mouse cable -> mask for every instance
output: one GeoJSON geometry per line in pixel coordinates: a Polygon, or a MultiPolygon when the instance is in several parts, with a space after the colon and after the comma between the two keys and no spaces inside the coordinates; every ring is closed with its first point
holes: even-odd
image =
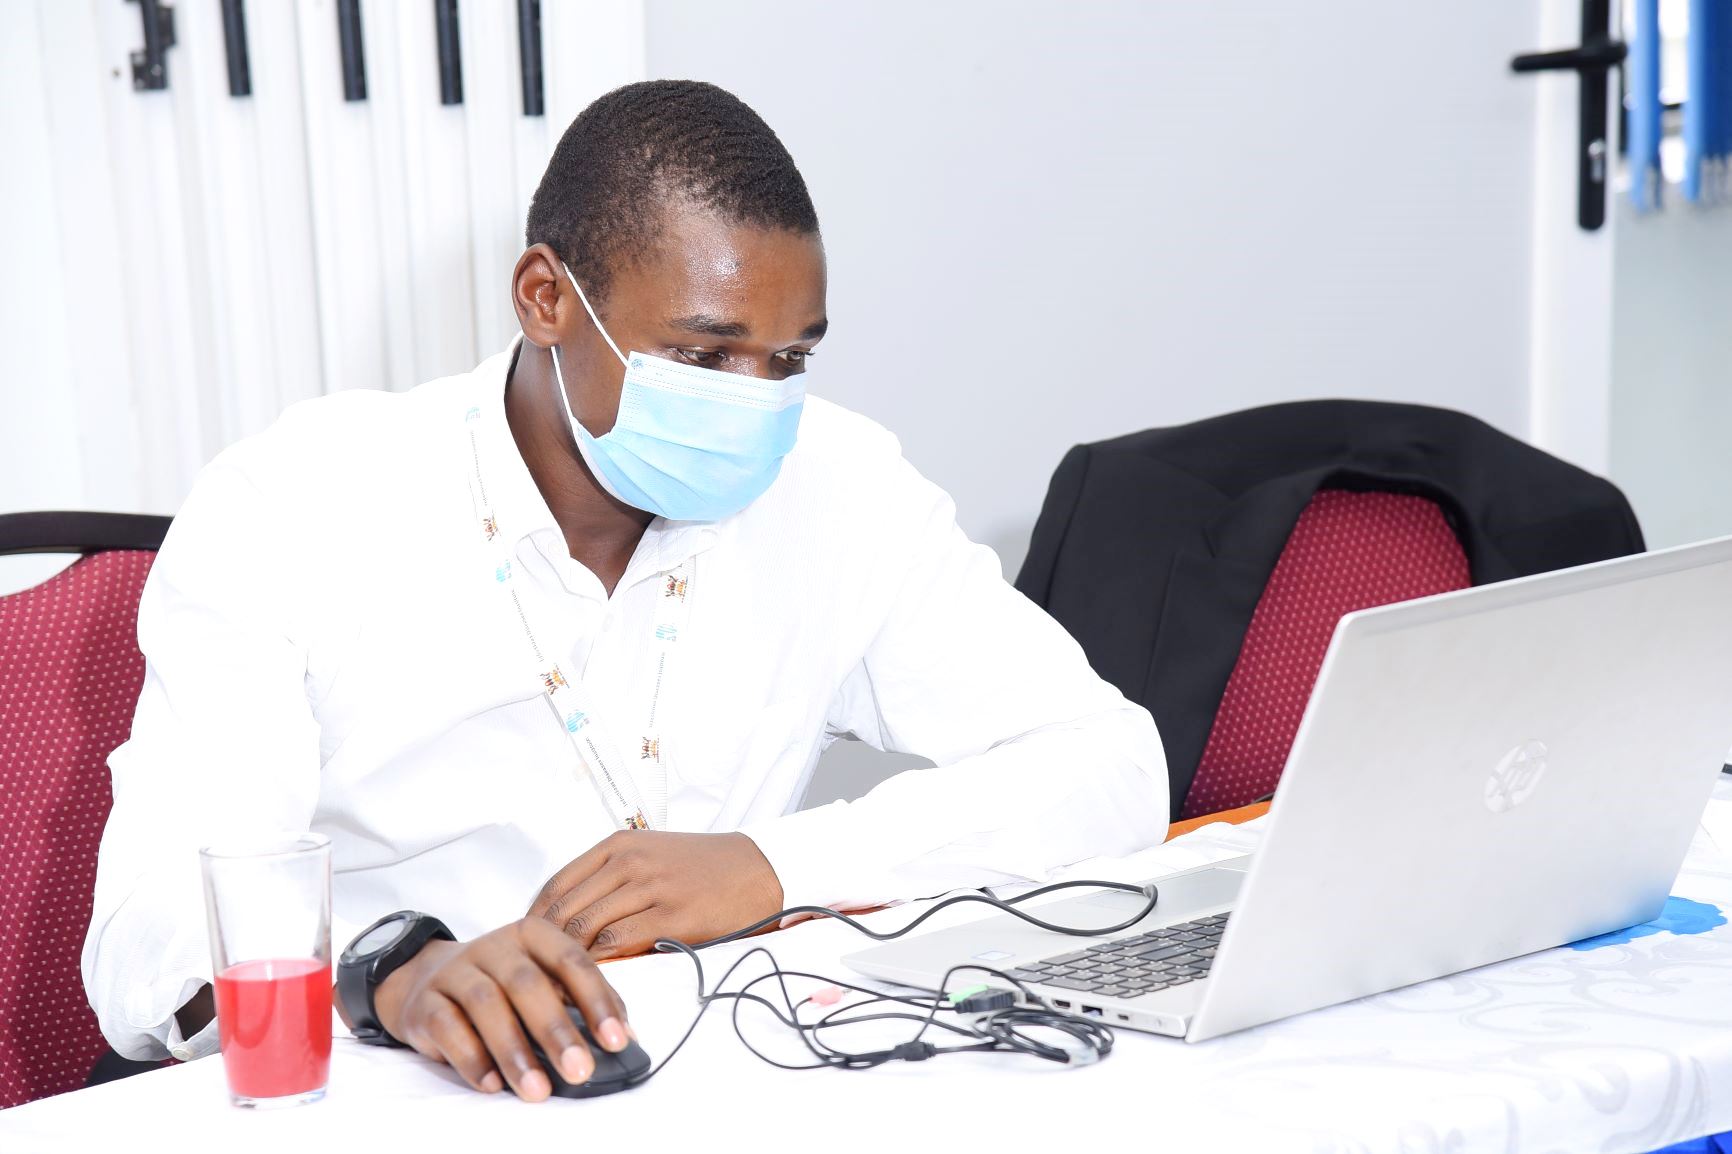
{"type": "Polygon", "coordinates": [[[804,905],[786,908],[738,930],[688,947],[693,950],[701,950],[752,936],[794,915],[807,914],[838,920],[876,941],[889,941],[905,935],[942,910],[961,903],[976,902],[992,906],[1042,930],[1072,936],[1092,937],[1110,935],[1130,928],[1153,913],[1159,898],[1158,887],[1152,884],[1138,884],[1099,880],[1074,880],[1049,884],[1007,899],[1002,899],[987,893],[966,893],[954,895],[934,904],[905,925],[891,931],[875,931],[847,914],[824,906],[804,905]],[[1105,889],[1137,894],[1145,898],[1145,904],[1133,915],[1115,924],[1096,927],[1065,926],[1046,921],[1016,907],[1020,903],[1056,892],[1075,888],[1105,889]]]}
{"type": "MultiPolygon", "coordinates": [[[[943,989],[931,993],[931,1001],[884,994],[874,990],[814,974],[782,970],[767,947],[753,948],[735,960],[718,982],[716,991],[706,991],[702,964],[695,951],[749,937],[798,913],[836,919],[877,941],[889,941],[909,933],[944,908],[970,901],[990,905],[1041,929],[1068,936],[1096,937],[1124,931],[1150,915],[1158,904],[1159,891],[1156,885],[1099,880],[1075,880],[1049,884],[1004,900],[986,892],[958,894],[938,902],[905,925],[889,931],[874,931],[852,917],[828,907],[807,905],[786,908],[731,933],[693,945],[672,939],[660,939],[653,944],[658,953],[680,952],[690,957],[698,973],[700,1008],[677,1044],[658,1064],[631,1084],[639,1084],[658,1073],[687,1042],[713,1001],[727,999],[735,1001],[734,1029],[748,1049],[765,1061],[780,1066],[747,1043],[738,1026],[738,1002],[751,1001],[765,1006],[789,1027],[806,1036],[790,993],[782,981],[782,993],[790,1012],[785,1016],[768,1000],[744,990],[739,995],[718,993],[740,965],[761,952],[774,968],[765,978],[784,974],[820,980],[840,989],[871,995],[869,1002],[855,1003],[843,1009],[856,1009],[875,1002],[891,1001],[928,1011],[924,1023],[932,1025],[944,995],[943,989]],[[1141,909],[1119,923],[1097,927],[1066,926],[1049,922],[1015,907],[1021,902],[1072,888],[1093,888],[1140,894],[1147,900],[1141,909]]],[[[994,1027],[999,1045],[1027,1050],[1049,1060],[1068,1061],[1067,1053],[1038,1043],[1030,1045],[1013,1026],[1033,1013],[1086,1027],[1092,1040],[1100,1030],[1106,1034],[1104,1049],[1092,1041],[1099,1057],[1111,1051],[1111,1033],[1097,1023],[1058,1011],[1012,976],[987,966],[963,966],[947,971],[941,987],[960,969],[985,972],[1013,983],[1024,998],[1036,1004],[994,1027]]],[[[820,1030],[846,1023],[830,1021],[835,1013],[826,1016],[820,1030]]],[[[1023,1024],[1049,1024],[1030,1019],[1023,1024]]],[[[949,1023],[937,1023],[941,1028],[952,1029],[949,1023]]]]}
{"type": "Polygon", "coordinates": [[[810,1069],[828,1066],[850,1069],[865,1069],[894,1060],[919,1060],[945,1053],[990,1050],[1002,1048],[970,1026],[936,1020],[938,1010],[956,1008],[943,1005],[942,993],[925,999],[878,992],[865,987],[835,981],[827,976],[803,971],[783,970],[766,948],[760,947],[773,968],[734,992],[718,991],[716,998],[733,1001],[732,1022],[737,1037],[748,1050],[768,1064],[784,1069],[810,1069]],[[795,1030],[817,1062],[800,1066],[779,1062],[757,1049],[745,1036],[739,1021],[739,1006],[743,1001],[766,1005],[783,1024],[795,1030]],[[918,1022],[922,1027],[909,1042],[887,1050],[852,1052],[826,1045],[820,1038],[821,1031],[863,1021],[902,1020],[918,1022]],[[827,983],[831,997],[840,998],[844,988],[870,996],[863,1001],[839,1007],[814,1023],[799,1020],[799,1010],[810,1004],[827,1004],[811,994],[795,1003],[785,981],[792,976],[827,983]],[[970,1045],[941,1047],[921,1043],[926,1030],[934,1027],[971,1039],[970,1045]],[[789,1013],[784,1014],[766,999],[751,992],[757,984],[776,980],[789,1013]],[[878,1003],[888,1002],[928,1011],[923,1014],[895,1012],[839,1016],[846,1011],[857,1011],[878,1003]]]}
{"type": "MultiPolygon", "coordinates": [[[[735,959],[717,982],[714,990],[708,989],[703,964],[690,945],[671,939],[661,939],[654,944],[658,953],[682,953],[691,960],[697,973],[699,1009],[676,1045],[654,1067],[631,1084],[638,1085],[659,1073],[683,1047],[712,1005],[721,1000],[750,1001],[763,1005],[786,1026],[798,1030],[800,1025],[793,1013],[785,1015],[768,999],[745,991],[738,994],[725,993],[722,989],[738,969],[754,956],[762,954],[773,968],[766,978],[779,976],[808,977],[827,982],[844,989],[877,996],[877,991],[847,983],[833,982],[827,977],[795,971],[782,971],[768,947],[757,946],[735,959]]],[[[926,1000],[884,994],[883,998],[922,1009],[928,1005],[926,1000]]],[[[784,996],[792,1011],[794,1005],[783,981],[784,996]]]]}
{"type": "MultiPolygon", "coordinates": [[[[910,1060],[963,1050],[992,1051],[1014,1050],[1063,1064],[1088,1064],[1110,1054],[1114,1034],[1098,1020],[1058,1010],[1010,975],[987,966],[962,965],[947,972],[924,1015],[901,1012],[857,1013],[878,1002],[900,1002],[918,1007],[921,1000],[851,987],[875,995],[859,1002],[837,1007],[809,1026],[814,1043],[822,1047],[821,1030],[867,1021],[903,1020],[920,1022],[921,1027],[910,1041],[893,1051],[856,1056],[833,1050],[844,1057],[888,1060],[901,1057],[910,1060]],[[979,970],[1011,982],[1023,998],[1034,1004],[1018,1006],[1012,991],[986,987],[946,995],[951,975],[968,970],[979,970]],[[934,1048],[929,1055],[905,1052],[921,1046],[926,1031],[935,1028],[984,1039],[967,1047],[934,1048]],[[1026,1032],[1024,1027],[1040,1027],[1068,1035],[1074,1044],[1070,1047],[1054,1046],[1026,1032]],[[940,1010],[955,1012],[969,1021],[965,1027],[937,1019],[940,1010]]],[[[820,975],[789,973],[798,976],[829,981],[820,975]]],[[[809,995],[800,1006],[817,1000],[809,995]]]]}
{"type": "MultiPolygon", "coordinates": [[[[739,1000],[764,1001],[750,994],[750,987],[773,978],[780,980],[785,1004],[791,1001],[783,978],[796,977],[833,982],[823,975],[777,969],[746,984],[736,1001],[733,1014],[736,1037],[760,1059],[780,1068],[801,1069],[829,1066],[846,1069],[866,1069],[894,1060],[917,1061],[955,1052],[1015,1051],[1063,1064],[1089,1064],[1111,1053],[1113,1032],[1097,1020],[1057,1010],[1010,975],[988,966],[965,964],[950,968],[927,1000],[879,992],[846,983],[835,984],[870,996],[863,1001],[839,1007],[814,1023],[797,1022],[797,1006],[787,1018],[777,1011],[776,1016],[802,1032],[802,1038],[820,1061],[803,1067],[777,1062],[751,1044],[738,1024],[739,1000]],[[860,1022],[895,1019],[921,1023],[913,1038],[890,1049],[851,1053],[823,1043],[821,1031],[860,1022]],[[945,995],[954,974],[975,970],[1007,981],[1032,1005],[1017,1006],[1012,991],[991,988],[945,995]],[[922,1039],[933,1027],[974,1039],[970,1045],[937,1046],[922,1039]],[[858,1012],[887,1001],[925,1010],[925,1014],[858,1012]],[[1071,1046],[1053,1045],[1026,1031],[1028,1027],[1040,1027],[1069,1037],[1071,1046]],[[956,1013],[967,1024],[961,1025],[937,1019],[940,1011],[956,1013]]],[[[808,996],[797,1005],[803,1006],[817,1000],[808,996]]]]}
{"type": "Polygon", "coordinates": [[[783,970],[768,947],[756,946],[733,961],[711,990],[700,958],[691,946],[667,938],[656,942],[657,952],[683,954],[692,961],[698,980],[698,1011],[675,1046],[658,1064],[630,1083],[635,1086],[660,1073],[685,1045],[710,1007],[719,1001],[732,1001],[731,1021],[738,1040],[755,1056],[776,1068],[794,1070],[829,1068],[863,1071],[896,1060],[918,1061],[958,1052],[1017,1052],[1064,1064],[1089,1064],[1111,1054],[1113,1031],[1095,1020],[1057,1010],[1012,975],[985,965],[967,964],[951,967],[928,997],[889,994],[805,971],[783,970]],[[798,1065],[781,1061],[755,1047],[745,1034],[738,1015],[741,1003],[759,1004],[798,1037],[815,1061],[798,1065]],[[853,1052],[825,1043],[822,1032],[865,1022],[889,1020],[918,1021],[920,1028],[910,1040],[887,1049],[853,1052]],[[830,1004],[813,994],[796,1001],[786,982],[789,977],[826,982],[837,997],[845,990],[867,995],[867,999],[835,1008],[813,1023],[800,1020],[800,1011],[810,1004],[830,1004]],[[945,994],[954,975],[972,970],[1008,981],[1029,1004],[1014,1005],[1016,996],[1006,989],[945,994]],[[732,991],[723,988],[746,960],[762,954],[772,969],[732,991]],[[932,1028],[969,1039],[966,1043],[942,1046],[923,1040],[932,1028]],[[781,1005],[752,991],[757,985],[774,980],[780,990],[781,1005]],[[1072,1045],[1054,1045],[1029,1032],[1030,1028],[1049,1030],[1068,1038],[1072,1045]],[[863,1014],[869,1007],[887,1002],[907,1009],[863,1014]],[[962,1023],[939,1020],[939,1012],[953,1012],[963,1019],[962,1023]]]}

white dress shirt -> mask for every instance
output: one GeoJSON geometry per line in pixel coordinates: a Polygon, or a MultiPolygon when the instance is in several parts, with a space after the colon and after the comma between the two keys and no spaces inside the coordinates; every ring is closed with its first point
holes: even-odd
{"type": "Polygon", "coordinates": [[[149,666],[129,741],[110,757],[115,803],[102,841],[92,917],[81,965],[106,1038],[126,1057],[193,1056],[216,1048],[211,1030],[183,1041],[172,1014],[211,974],[196,850],[224,833],[311,828],[333,841],[334,950],[378,915],[408,907],[435,913],[463,940],[520,918],[547,878],[613,830],[565,730],[540,698],[522,625],[494,580],[470,501],[469,411],[500,531],[513,543],[518,595],[604,718],[632,715],[662,573],[692,558],[690,612],[661,696],[668,829],[748,833],[777,872],[788,904],[852,904],[1032,878],[1082,858],[1129,853],[1163,838],[1169,809],[1164,760],[1152,718],[1094,675],[1070,636],[1002,580],[996,557],[958,530],[950,499],[903,460],[896,439],[867,419],[815,398],[807,399],[798,444],[767,493],[741,513],[715,524],[651,522],[613,594],[572,557],[504,422],[510,349],[469,372],[401,394],[349,391],[294,406],[269,431],[229,448],[204,471],[169,533],[141,599],[138,636],[149,666]],[[860,799],[796,812],[821,751],[844,734],[938,763],[891,778],[860,799]]]}

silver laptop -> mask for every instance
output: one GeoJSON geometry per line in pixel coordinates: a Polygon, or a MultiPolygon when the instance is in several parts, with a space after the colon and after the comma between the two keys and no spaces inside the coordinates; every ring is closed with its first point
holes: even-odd
{"type": "MultiPolygon", "coordinates": [[[[874,978],[932,990],[956,964],[978,963],[1009,971],[1051,1002],[1119,1026],[1199,1040],[1644,922],[1659,915],[1732,740],[1732,537],[1353,613],[1337,626],[1286,765],[1262,842],[1253,856],[1156,879],[1160,899],[1153,915],[1112,937],[1070,938],[1037,929],[1005,914],[864,950],[843,960],[874,978]]],[[[1057,901],[1039,910],[1046,920],[1081,926],[1111,926],[1142,908],[1145,898],[1116,892],[1057,901]]]]}

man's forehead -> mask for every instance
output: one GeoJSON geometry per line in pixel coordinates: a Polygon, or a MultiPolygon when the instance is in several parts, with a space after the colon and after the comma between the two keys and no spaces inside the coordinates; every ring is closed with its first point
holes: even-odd
{"type": "Polygon", "coordinates": [[[704,212],[671,216],[649,247],[615,275],[622,300],[641,315],[682,333],[727,339],[816,340],[826,330],[826,272],[821,240],[815,235],[730,222],[704,212]]]}

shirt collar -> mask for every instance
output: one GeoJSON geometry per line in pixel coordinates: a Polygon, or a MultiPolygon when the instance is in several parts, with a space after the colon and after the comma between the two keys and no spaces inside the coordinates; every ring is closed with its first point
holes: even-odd
{"type": "MultiPolygon", "coordinates": [[[[557,552],[564,555],[563,534],[519,451],[508,424],[504,404],[506,388],[523,338],[519,333],[505,350],[487,359],[472,372],[472,404],[484,414],[476,437],[488,499],[501,532],[515,545],[543,533],[551,533],[558,542],[557,552]]],[[[719,537],[718,526],[714,523],[670,521],[658,516],[650,522],[621,583],[636,579],[647,568],[656,572],[669,570],[710,547],[719,537]]]]}

